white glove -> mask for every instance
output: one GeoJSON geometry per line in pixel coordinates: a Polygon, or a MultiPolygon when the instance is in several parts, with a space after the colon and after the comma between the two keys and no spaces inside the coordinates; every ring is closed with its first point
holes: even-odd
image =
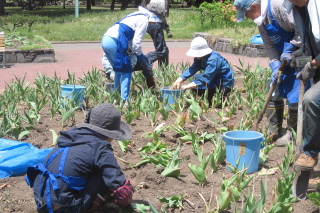
{"type": "Polygon", "coordinates": [[[170,88],[173,89],[180,89],[182,84],[184,81],[181,77],[179,77],[170,88]]]}
{"type": "MultiPolygon", "coordinates": [[[[290,64],[291,67],[294,67],[296,63],[296,58],[302,56],[303,56],[303,46],[301,47],[297,50],[293,52],[292,53],[292,60],[290,64]]],[[[308,53],[307,49],[305,49],[305,55],[309,55],[309,51],[308,53]]]]}

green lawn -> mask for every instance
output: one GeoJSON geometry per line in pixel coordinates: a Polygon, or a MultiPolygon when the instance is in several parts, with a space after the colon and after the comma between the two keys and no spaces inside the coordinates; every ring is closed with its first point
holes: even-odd
{"type": "MultiPolygon", "coordinates": [[[[31,30],[31,34],[42,36],[50,42],[59,41],[99,41],[106,30],[125,15],[137,10],[136,8],[132,8],[122,11],[117,8],[113,11],[110,11],[110,5],[105,6],[98,6],[92,7],[92,11],[86,13],[86,9],[83,5],[79,7],[79,17],[75,19],[75,8],[69,6],[64,9],[60,6],[46,6],[39,10],[23,10],[19,7],[6,7],[6,12],[10,12],[14,15],[29,16],[36,17],[37,22],[32,25],[31,30]],[[48,23],[42,23],[44,19],[48,23]]],[[[218,20],[212,25],[208,22],[201,26],[199,18],[200,13],[196,10],[179,8],[181,9],[170,9],[170,13],[167,20],[173,35],[173,40],[186,39],[192,39],[194,32],[206,32],[223,37],[228,37],[243,40],[248,40],[254,35],[258,33],[257,28],[253,22],[248,20],[243,23],[239,23],[227,22],[223,20],[218,20]]],[[[21,27],[16,28],[15,32],[20,32],[21,35],[29,33],[28,31],[28,27],[26,24],[21,27]]],[[[147,34],[144,39],[151,39],[147,34]]]]}

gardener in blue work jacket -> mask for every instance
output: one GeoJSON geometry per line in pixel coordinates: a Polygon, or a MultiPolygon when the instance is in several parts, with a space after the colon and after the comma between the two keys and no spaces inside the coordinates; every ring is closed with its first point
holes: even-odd
{"type": "Polygon", "coordinates": [[[121,115],[118,109],[111,104],[106,103],[97,106],[87,112],[85,121],[77,126],[67,131],[61,131],[57,146],[49,153],[44,162],[28,168],[26,177],[25,178],[29,186],[33,188],[37,210],[39,213],[58,212],[82,213],[95,210],[105,202],[115,201],[119,206],[123,207],[129,205],[132,200],[133,192],[130,180],[126,179],[117,162],[114,156],[111,143],[113,139],[120,140],[126,140],[131,138],[132,132],[131,128],[121,120],[121,115]]]}
{"type": "Polygon", "coordinates": [[[268,86],[274,83],[278,83],[266,110],[266,114],[269,121],[269,127],[268,131],[270,135],[274,135],[273,139],[275,140],[277,146],[285,146],[288,142],[292,143],[292,128],[295,132],[297,128],[298,98],[299,94],[299,82],[296,78],[297,73],[294,67],[290,66],[292,58],[292,54],[298,47],[302,45],[301,40],[297,33],[296,34],[292,13],[287,14],[285,9],[282,5],[283,0],[235,0],[234,4],[238,12],[238,22],[244,21],[244,17],[252,19],[257,24],[261,36],[263,40],[264,46],[269,56],[272,73],[268,86]],[[289,109],[288,112],[286,132],[282,137],[282,126],[284,110],[284,99],[286,99],[286,103],[289,109]],[[287,63],[280,78],[280,84],[278,81],[278,69],[281,63],[286,60],[287,63]]]}
{"type": "Polygon", "coordinates": [[[180,77],[174,83],[171,88],[193,89],[197,94],[201,96],[205,94],[205,90],[208,89],[208,97],[209,106],[213,105],[212,104],[212,99],[217,90],[221,92],[224,98],[230,93],[232,88],[234,84],[234,74],[232,69],[231,69],[227,60],[219,54],[215,52],[210,48],[208,46],[207,42],[204,38],[200,37],[196,37],[191,41],[191,46],[186,55],[194,57],[194,61],[191,67],[184,71],[180,77]],[[194,76],[199,70],[205,70],[201,77],[186,85],[182,85],[183,82],[192,76],[194,76]]]}
{"type": "Polygon", "coordinates": [[[108,73],[106,73],[108,78],[114,70],[114,87],[121,92],[121,98],[125,103],[129,98],[131,81],[133,69],[130,57],[134,53],[137,57],[138,64],[143,68],[143,73],[146,79],[150,81],[153,80],[152,66],[149,60],[142,52],[142,40],[147,30],[149,23],[149,19],[153,14],[148,10],[139,6],[139,11],[131,13],[120,20],[110,27],[103,36],[101,41],[102,47],[107,59],[112,67],[108,73]]]}

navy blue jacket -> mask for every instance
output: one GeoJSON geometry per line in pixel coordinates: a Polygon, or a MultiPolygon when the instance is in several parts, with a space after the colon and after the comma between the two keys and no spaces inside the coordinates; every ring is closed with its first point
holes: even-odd
{"type": "Polygon", "coordinates": [[[185,80],[192,76],[197,72],[201,70],[204,70],[202,77],[195,80],[195,84],[199,87],[206,86],[208,85],[209,88],[219,87],[223,85],[229,88],[232,88],[234,84],[234,75],[233,71],[230,67],[226,59],[216,52],[212,51],[212,53],[202,57],[201,59],[194,58],[194,62],[193,62],[192,66],[185,70],[180,77],[185,80]]]}
{"type": "MultiPolygon", "coordinates": [[[[66,160],[63,174],[67,176],[82,177],[88,176],[90,179],[90,174],[97,173],[101,173],[105,184],[110,189],[116,189],[123,185],[125,181],[125,177],[118,164],[114,156],[111,143],[102,139],[102,135],[86,128],[78,128],[74,127],[67,131],[61,131],[58,141],[58,146],[54,148],[46,158],[44,164],[46,163],[49,157],[61,147],[70,147],[66,160]]],[[[81,201],[81,192],[72,189],[60,179],[58,178],[59,190],[55,192],[51,187],[51,199],[53,204],[64,206],[70,206],[79,204],[81,201]]],[[[42,187],[46,177],[41,177],[41,175],[37,175],[33,187],[36,194],[45,202],[45,187],[42,187]]],[[[58,174],[58,167],[60,162],[61,152],[47,167],[48,170],[53,173],[58,174]]]]}

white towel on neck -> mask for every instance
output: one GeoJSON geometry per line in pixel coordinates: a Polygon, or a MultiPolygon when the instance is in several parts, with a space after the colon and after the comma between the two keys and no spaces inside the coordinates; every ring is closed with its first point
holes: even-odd
{"type": "Polygon", "coordinates": [[[262,0],[261,3],[260,8],[261,6],[261,14],[258,18],[254,19],[254,22],[259,26],[261,26],[265,18],[268,11],[267,9],[268,7],[268,0],[262,0]]]}

